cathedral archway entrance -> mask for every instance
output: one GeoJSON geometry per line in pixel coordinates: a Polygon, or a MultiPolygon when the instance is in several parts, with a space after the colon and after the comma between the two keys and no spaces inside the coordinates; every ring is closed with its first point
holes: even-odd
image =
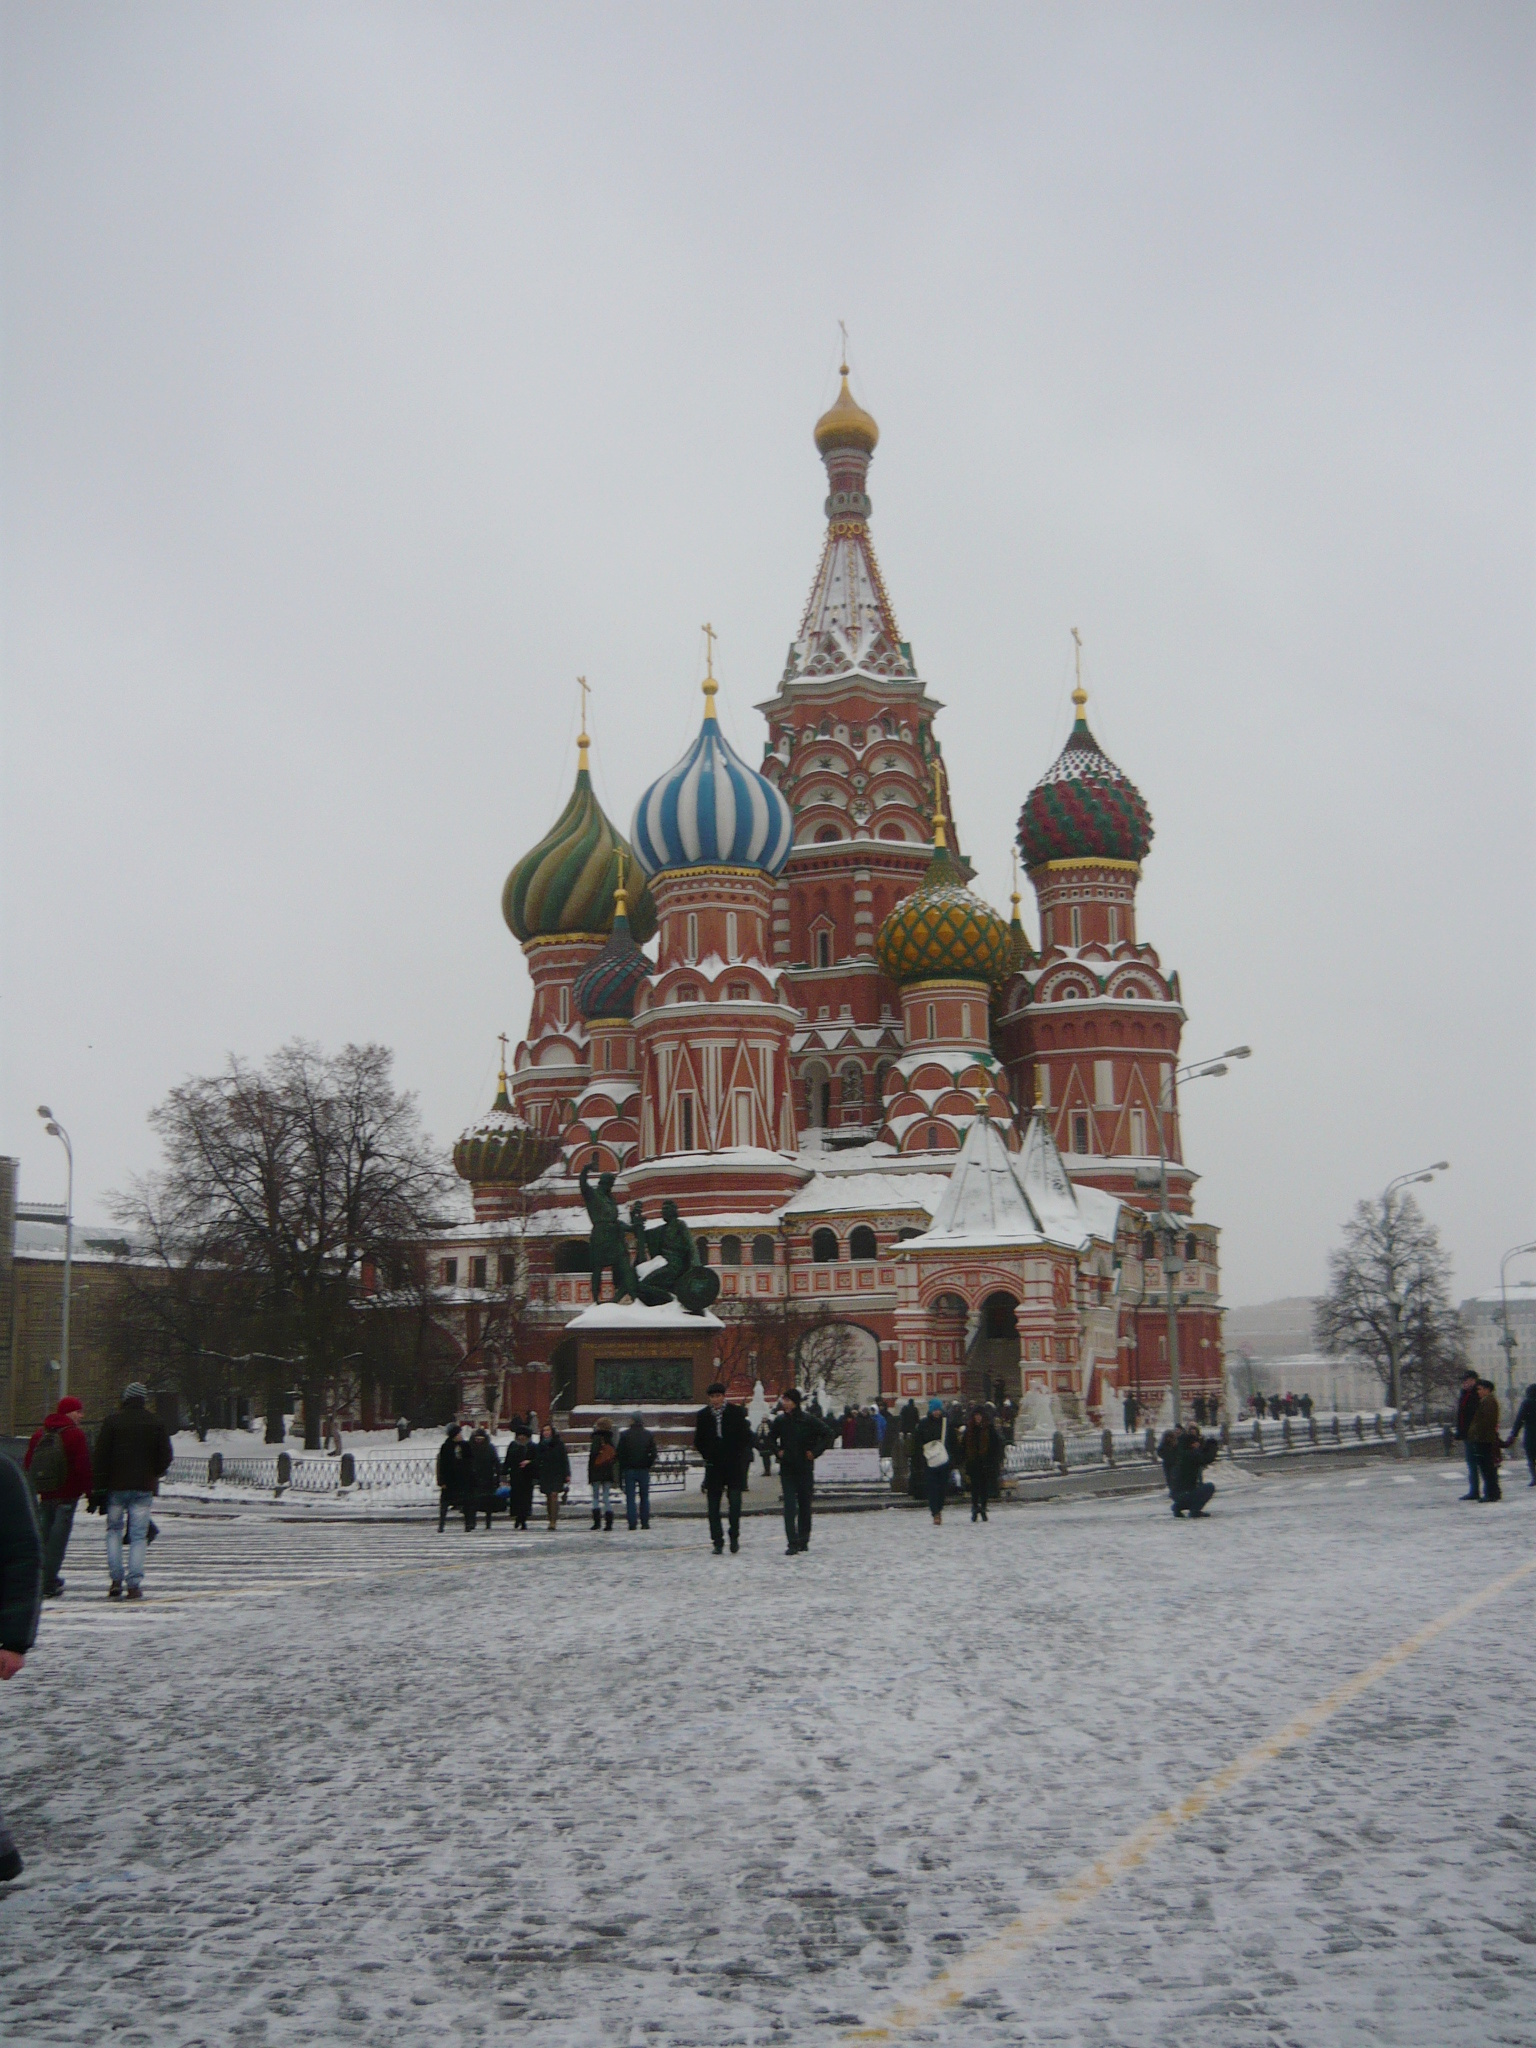
{"type": "Polygon", "coordinates": [[[1006,1399],[1018,1404],[1022,1396],[1019,1339],[1016,1318],[1019,1298],[1003,1289],[989,1294],[982,1302],[975,1335],[966,1354],[966,1398],[992,1401],[1000,1405],[1006,1399]]]}

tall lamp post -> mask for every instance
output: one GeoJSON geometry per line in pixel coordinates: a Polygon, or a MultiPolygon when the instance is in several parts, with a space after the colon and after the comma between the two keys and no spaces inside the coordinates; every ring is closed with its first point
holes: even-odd
{"type": "Polygon", "coordinates": [[[1536,1242],[1514,1247],[1504,1254],[1500,1266],[1501,1315],[1502,1333],[1500,1341],[1506,1360],[1506,1399],[1514,1403],[1513,1354],[1519,1345],[1510,1328],[1508,1313],[1507,1267],[1509,1260],[1536,1252],[1536,1242]]]}
{"type": "Polygon", "coordinates": [[[1157,1111],[1159,1154],[1160,1226],[1164,1234],[1166,1250],[1164,1276],[1166,1294],[1169,1385],[1173,1427],[1180,1427],[1181,1417],[1179,1345],[1177,1321],[1178,1305],[1174,1277],[1179,1264],[1177,1252],[1178,1224],[1168,1204],[1166,1117],[1172,1114],[1177,1083],[1200,1078],[1225,1076],[1229,1070],[1228,1062],[1250,1058],[1252,1048],[1246,1045],[1230,1049],[1214,1059],[1196,1062],[1179,1069],[1168,1068],[1160,1084],[1157,1111]]]}
{"type": "Polygon", "coordinates": [[[1431,1182],[1436,1173],[1449,1170],[1449,1161],[1440,1161],[1429,1167],[1398,1176],[1390,1182],[1381,1197],[1384,1246],[1387,1259],[1387,1303],[1389,1314],[1388,1340],[1389,1348],[1389,1402],[1395,1414],[1400,1414],[1400,1320],[1404,1299],[1399,1281],[1392,1236],[1393,1214],[1392,1199],[1396,1191],[1411,1184],[1431,1182]]]}
{"type": "Polygon", "coordinates": [[[47,1132],[61,1141],[66,1151],[67,1167],[66,1229],[60,1349],[60,1372],[57,1400],[61,1402],[69,1390],[70,1340],[70,1307],[72,1280],[73,1157],[71,1142],[67,1132],[47,1106],[39,1106],[37,1113],[44,1120],[47,1132]]]}

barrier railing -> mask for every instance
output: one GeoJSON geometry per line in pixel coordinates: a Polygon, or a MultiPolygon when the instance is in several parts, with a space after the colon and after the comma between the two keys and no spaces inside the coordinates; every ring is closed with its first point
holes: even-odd
{"type": "MultiPolygon", "coordinates": [[[[436,1475],[436,1449],[414,1455],[289,1453],[283,1450],[267,1457],[237,1458],[216,1452],[206,1456],[177,1455],[165,1477],[170,1484],[203,1493],[237,1490],[282,1496],[290,1494],[346,1499],[368,1496],[377,1502],[405,1505],[436,1501],[439,1490],[436,1475]]],[[[682,1491],[687,1484],[688,1458],[683,1449],[660,1449],[650,1478],[653,1491],[682,1491]]],[[[585,1491],[585,1461],[573,1455],[570,1488],[573,1499],[585,1491]]]]}

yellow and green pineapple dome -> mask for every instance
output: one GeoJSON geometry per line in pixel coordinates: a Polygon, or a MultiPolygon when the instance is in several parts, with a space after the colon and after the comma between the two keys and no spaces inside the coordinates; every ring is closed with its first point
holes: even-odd
{"type": "Polygon", "coordinates": [[[899,985],[939,979],[975,979],[997,984],[1011,971],[1012,947],[1008,926],[990,906],[965,887],[960,871],[941,843],[920,887],[889,914],[877,935],[877,953],[884,972],[899,985]]]}
{"type": "Polygon", "coordinates": [[[615,893],[620,881],[620,853],[630,880],[628,910],[630,934],[637,944],[644,944],[656,930],[654,901],[629,846],[603,813],[592,789],[583,734],[578,773],[572,795],[554,826],[512,869],[503,888],[502,909],[505,921],[519,941],[582,935],[604,936],[612,929],[615,893]]]}
{"type": "Polygon", "coordinates": [[[507,1075],[502,1069],[495,1103],[487,1116],[460,1136],[453,1149],[453,1165],[459,1177],[472,1185],[520,1185],[537,1176],[559,1155],[559,1141],[536,1132],[514,1109],[509,1098],[507,1075]]]}

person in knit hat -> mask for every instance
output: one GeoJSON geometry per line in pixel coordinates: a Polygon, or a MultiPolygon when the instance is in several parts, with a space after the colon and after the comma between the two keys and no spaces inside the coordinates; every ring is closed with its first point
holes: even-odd
{"type": "Polygon", "coordinates": [[[82,1425],[83,1403],[76,1396],[66,1395],[33,1435],[23,1460],[37,1496],[39,1521],[43,1547],[43,1597],[56,1598],[64,1593],[62,1567],[78,1502],[92,1491],[92,1461],[89,1443],[82,1425]]]}

